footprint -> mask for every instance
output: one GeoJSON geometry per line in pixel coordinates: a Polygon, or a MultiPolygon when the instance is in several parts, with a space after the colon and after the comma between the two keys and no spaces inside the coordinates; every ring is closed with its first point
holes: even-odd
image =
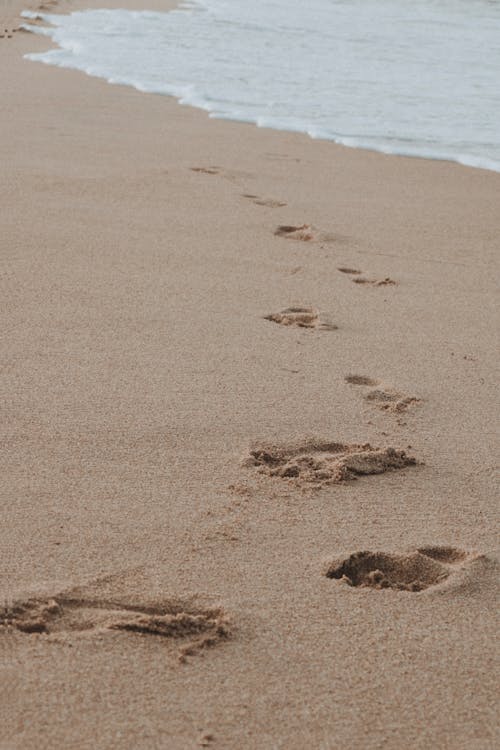
{"type": "Polygon", "coordinates": [[[382,410],[395,413],[400,413],[405,412],[411,406],[420,402],[421,399],[411,396],[406,396],[392,389],[387,389],[377,388],[364,395],[365,400],[382,410]]]}
{"type": "Polygon", "coordinates": [[[18,26],[14,26],[18,19],[9,17],[0,22],[0,38],[12,39],[13,35],[21,31],[25,31],[26,30],[18,26]]]}
{"type": "Polygon", "coordinates": [[[294,480],[302,485],[319,486],[329,485],[371,474],[380,474],[390,470],[400,469],[417,463],[415,458],[409,456],[403,451],[392,448],[378,449],[368,444],[346,444],[316,439],[310,439],[303,442],[279,445],[265,444],[254,446],[244,465],[252,467],[258,467],[260,472],[272,477],[294,480]]]}
{"type": "Polygon", "coordinates": [[[287,225],[282,225],[278,226],[274,233],[276,236],[285,237],[283,238],[299,241],[310,241],[316,239],[316,235],[311,225],[307,224],[304,224],[299,226],[287,225]]]}
{"type": "Polygon", "coordinates": [[[321,316],[318,310],[312,307],[305,307],[298,306],[288,308],[278,313],[275,313],[264,316],[264,319],[277,323],[284,326],[293,326],[303,328],[326,330],[337,330],[338,327],[321,316]]]}
{"type": "Polygon", "coordinates": [[[279,225],[274,232],[275,236],[282,237],[286,239],[305,242],[337,243],[347,241],[346,237],[318,230],[309,224],[304,224],[300,225],[279,225]]]}
{"type": "Polygon", "coordinates": [[[354,553],[342,560],[334,561],[328,568],[326,576],[343,582],[353,587],[368,587],[378,589],[393,589],[402,591],[419,592],[444,581],[455,572],[454,568],[478,556],[452,547],[423,547],[406,554],[395,554],[364,551],[354,553]]]}
{"type": "Polygon", "coordinates": [[[368,279],[360,276],[352,279],[353,283],[365,285],[376,286],[396,285],[397,282],[392,279],[388,277],[379,280],[377,279],[368,279]]]}
{"type": "Polygon", "coordinates": [[[195,172],[212,175],[216,175],[220,173],[220,168],[216,166],[211,166],[209,167],[191,167],[190,170],[195,172]]]}
{"type": "Polygon", "coordinates": [[[345,274],[351,275],[357,277],[350,280],[354,283],[364,285],[378,286],[395,285],[398,283],[389,277],[382,279],[369,279],[361,276],[362,272],[361,270],[355,269],[348,267],[338,267],[338,271],[345,274]]]}
{"type": "Polygon", "coordinates": [[[374,386],[378,385],[380,381],[374,379],[367,376],[350,374],[345,377],[345,381],[350,384],[356,385],[367,386],[374,386]]]}
{"type": "Polygon", "coordinates": [[[233,184],[237,184],[242,180],[252,178],[252,174],[244,171],[228,170],[216,165],[210,165],[206,167],[199,166],[193,167],[189,167],[191,171],[198,173],[210,175],[217,175],[233,184]]]}
{"type": "Polygon", "coordinates": [[[366,376],[349,374],[345,377],[345,381],[350,384],[360,386],[369,386],[375,388],[364,395],[364,399],[371,404],[384,411],[395,413],[400,413],[404,412],[411,406],[421,402],[421,399],[413,396],[406,396],[392,388],[382,385],[380,381],[366,376]]]}
{"type": "Polygon", "coordinates": [[[363,272],[360,270],[347,267],[338,267],[338,269],[337,270],[345,274],[354,275],[359,275],[363,272]]]}
{"type": "Polygon", "coordinates": [[[180,659],[205,647],[214,645],[230,635],[229,624],[223,610],[219,608],[209,609],[194,607],[189,603],[171,600],[155,606],[142,606],[119,601],[75,598],[64,594],[49,598],[32,598],[0,609],[0,630],[12,628],[27,634],[40,634],[98,632],[117,630],[176,639],[191,639],[182,646],[179,653],[180,659]]]}
{"type": "Polygon", "coordinates": [[[286,154],[271,152],[265,153],[265,157],[270,160],[277,161],[291,161],[296,163],[300,163],[301,159],[299,158],[292,157],[286,154]]]}
{"type": "Polygon", "coordinates": [[[250,194],[242,194],[242,197],[252,200],[253,203],[257,205],[262,206],[273,208],[286,207],[287,203],[272,199],[263,199],[256,195],[250,194]]]}

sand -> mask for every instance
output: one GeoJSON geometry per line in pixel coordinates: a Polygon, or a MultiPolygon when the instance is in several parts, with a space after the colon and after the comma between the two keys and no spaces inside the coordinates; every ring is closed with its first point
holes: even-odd
{"type": "MultiPolygon", "coordinates": [[[[0,39],[1,118],[2,484],[0,619],[1,749],[183,750],[196,747],[303,750],[416,749],[485,750],[499,743],[495,709],[495,610],[498,599],[496,542],[494,297],[499,228],[500,175],[447,163],[384,156],[285,133],[217,120],[170,100],[22,59],[23,53],[47,48],[47,40],[18,31],[0,39]]],[[[15,0],[1,7],[1,23],[10,30],[22,5],[15,0]]],[[[115,0],[106,7],[135,6],[115,0]]]]}

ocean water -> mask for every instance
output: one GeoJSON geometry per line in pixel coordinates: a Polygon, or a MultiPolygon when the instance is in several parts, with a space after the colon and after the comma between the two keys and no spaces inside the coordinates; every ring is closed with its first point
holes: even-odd
{"type": "Polygon", "coordinates": [[[174,12],[107,10],[76,12],[69,15],[37,14],[48,26],[26,26],[35,32],[49,36],[59,47],[44,53],[27,55],[29,59],[83,71],[114,83],[131,85],[142,91],[172,95],[182,103],[205,109],[214,117],[252,122],[260,126],[305,132],[314,138],[330,139],[348,146],[367,148],[390,153],[451,160],[500,172],[500,0],[279,0],[198,0],[184,3],[174,12]]]}

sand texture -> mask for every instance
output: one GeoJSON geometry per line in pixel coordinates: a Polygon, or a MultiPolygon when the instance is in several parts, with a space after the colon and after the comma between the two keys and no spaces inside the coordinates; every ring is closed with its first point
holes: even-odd
{"type": "MultiPolygon", "coordinates": [[[[171,100],[23,59],[22,54],[47,48],[47,39],[16,30],[20,8],[38,6],[13,0],[0,6],[0,151],[2,362],[0,578],[0,749],[5,750],[185,750],[206,747],[228,750],[487,750],[499,746],[496,698],[498,574],[495,463],[496,357],[494,343],[500,226],[500,175],[445,163],[385,156],[216,119],[171,100]]],[[[90,1],[84,7],[137,7],[141,4],[90,1]]],[[[58,10],[83,7],[67,1],[58,10]]],[[[156,0],[148,8],[171,7],[156,0]]]]}

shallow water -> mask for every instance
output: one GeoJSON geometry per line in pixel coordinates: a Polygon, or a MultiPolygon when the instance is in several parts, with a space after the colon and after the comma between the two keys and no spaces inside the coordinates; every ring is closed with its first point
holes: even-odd
{"type": "Polygon", "coordinates": [[[60,47],[41,54],[28,55],[29,59],[79,69],[112,82],[131,85],[142,91],[173,95],[183,103],[209,110],[212,116],[256,123],[261,126],[300,131],[347,145],[369,148],[384,152],[453,160],[465,164],[500,171],[500,0],[310,0],[306,3],[281,0],[198,0],[169,13],[104,10],[79,12],[66,15],[40,14],[52,27],[30,27],[51,37],[60,47]]]}

